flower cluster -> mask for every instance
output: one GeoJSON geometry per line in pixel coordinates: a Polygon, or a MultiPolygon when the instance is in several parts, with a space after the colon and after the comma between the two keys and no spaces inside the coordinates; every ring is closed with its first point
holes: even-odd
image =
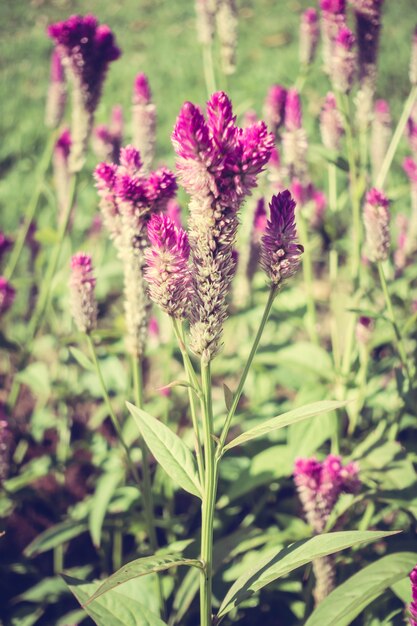
{"type": "Polygon", "coordinates": [[[340,28],[345,25],[346,20],[345,13],[346,8],[345,4],[345,0],[320,0],[321,18],[322,51],[323,59],[323,66],[324,70],[327,74],[331,74],[331,65],[333,56],[335,39],[340,28]]]}
{"type": "Polygon", "coordinates": [[[178,228],[168,216],[163,214],[157,214],[152,216],[147,228],[150,245],[145,254],[147,265],[144,276],[149,284],[149,293],[151,298],[158,306],[172,317],[180,319],[186,317],[190,307],[190,299],[192,291],[191,275],[188,262],[190,251],[187,234],[182,228],[178,228]]]}
{"type": "Polygon", "coordinates": [[[300,63],[306,66],[310,65],[314,59],[319,39],[319,23],[317,10],[313,8],[308,8],[303,13],[301,17],[300,28],[300,39],[299,37],[300,45],[299,49],[300,57],[300,63]]]}
{"type": "Polygon", "coordinates": [[[412,601],[408,607],[410,615],[409,622],[410,626],[417,626],[417,565],[410,574],[410,578],[412,595],[412,601]]]}
{"type": "Polygon", "coordinates": [[[120,50],[115,44],[113,33],[107,25],[99,25],[97,19],[91,15],[84,16],[74,15],[66,20],[50,25],[48,29],[48,35],[54,40],[57,52],[71,80],[73,87],[72,131],[73,141],[70,160],[72,171],[79,171],[82,166],[85,154],[87,142],[91,131],[93,120],[93,115],[96,109],[101,95],[102,87],[109,64],[120,56],[120,50]]]}
{"type": "Polygon", "coordinates": [[[267,223],[262,240],[260,259],[262,267],[268,276],[273,287],[279,288],[285,280],[294,275],[299,267],[303,250],[302,246],[297,243],[297,235],[295,223],[295,203],[289,191],[285,190],[272,198],[270,205],[270,217],[267,223]]]}
{"type": "Polygon", "coordinates": [[[165,210],[168,200],[174,196],[177,188],[174,174],[165,168],[160,168],[146,176],[142,169],[142,162],[138,150],[131,145],[120,150],[120,165],[102,163],[97,166],[94,174],[100,199],[100,207],[105,225],[114,241],[124,269],[124,298],[127,335],[127,349],[135,358],[143,355],[147,332],[149,308],[149,301],[143,275],[145,264],[145,251],[148,246],[147,223],[153,213],[165,210]]]}
{"type": "Polygon", "coordinates": [[[320,131],[323,144],[328,150],[340,151],[340,141],[343,134],[343,123],[341,114],[337,107],[335,95],[330,91],[326,96],[320,117],[320,131]]]}
{"type": "Polygon", "coordinates": [[[51,56],[50,80],[47,94],[47,98],[45,114],[45,122],[48,127],[53,128],[57,127],[63,119],[65,109],[67,93],[64,71],[60,56],[56,50],[53,50],[51,56]]]}
{"type": "Polygon", "coordinates": [[[132,106],[132,125],[133,145],[137,148],[140,153],[143,165],[143,171],[149,172],[155,156],[156,111],[156,107],[152,100],[152,96],[147,76],[141,73],[136,76],[134,83],[132,106]]]}
{"type": "Polygon", "coordinates": [[[363,214],[366,236],[367,255],[370,261],[375,262],[383,261],[387,259],[390,245],[390,232],[389,225],[390,221],[389,202],[388,198],[381,192],[373,187],[366,196],[363,214]]]}
{"type": "Polygon", "coordinates": [[[369,88],[373,94],[375,89],[376,77],[376,68],[379,37],[381,25],[381,13],[383,0],[350,0],[355,12],[358,49],[359,81],[362,88],[369,88]]]}
{"type": "Polygon", "coordinates": [[[330,76],[334,90],[343,93],[348,93],[351,89],[353,85],[356,68],[356,62],[353,48],[356,40],[351,30],[344,25],[339,30],[334,40],[333,54],[330,66],[330,76]]]}
{"type": "Polygon", "coordinates": [[[226,300],[235,270],[235,263],[232,256],[238,223],[238,210],[244,199],[256,185],[258,175],[268,161],[273,144],[273,136],[268,134],[266,126],[262,121],[242,129],[237,127],[230,100],[224,92],[216,92],[207,103],[207,122],[198,107],[189,102],[184,103],[177,120],[172,137],[174,147],[178,156],[177,163],[180,181],[191,197],[190,207],[189,233],[196,298],[191,326],[191,346],[194,351],[209,362],[219,351],[223,324],[227,316],[226,300]]]}
{"type": "Polygon", "coordinates": [[[71,303],[72,314],[77,327],[82,332],[88,333],[96,327],[97,319],[97,305],[95,297],[95,290],[96,280],[93,274],[93,269],[91,256],[81,252],[73,256],[71,260],[71,276],[70,281],[71,303]]]}
{"type": "Polygon", "coordinates": [[[15,290],[8,280],[4,277],[0,275],[0,316],[4,314],[9,310],[13,303],[15,298],[15,290]]]}

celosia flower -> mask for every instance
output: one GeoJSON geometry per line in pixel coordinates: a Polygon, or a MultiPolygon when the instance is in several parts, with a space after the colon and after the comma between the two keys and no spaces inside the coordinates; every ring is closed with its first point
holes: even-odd
{"type": "Polygon", "coordinates": [[[191,275],[188,262],[190,250],[186,232],[181,228],[177,228],[167,215],[152,215],[147,228],[150,245],[145,254],[147,265],[145,272],[145,278],[149,285],[149,293],[151,298],[158,306],[172,317],[181,319],[186,316],[190,306],[191,286],[191,275]]]}
{"type": "Polygon", "coordinates": [[[2,231],[0,231],[0,261],[1,261],[6,253],[10,250],[13,245],[13,243],[11,239],[2,231]]]}
{"type": "Polygon", "coordinates": [[[118,163],[120,150],[122,142],[123,126],[123,113],[120,105],[113,107],[112,112],[110,125],[102,124],[95,127],[93,133],[93,148],[97,157],[106,161],[118,163]]]}
{"type": "Polygon", "coordinates": [[[120,56],[120,49],[115,45],[113,33],[107,25],[99,25],[97,19],[91,15],[83,16],[75,15],[65,21],[56,23],[48,27],[48,34],[55,42],[57,51],[72,82],[73,90],[72,133],[73,143],[71,151],[70,162],[71,171],[79,171],[82,166],[85,154],[87,142],[92,128],[93,116],[98,104],[101,95],[102,87],[109,64],[120,56]]]}
{"type": "Polygon", "coordinates": [[[319,38],[319,24],[317,11],[313,8],[308,8],[302,13],[300,24],[300,38],[299,36],[300,45],[299,49],[300,63],[306,66],[310,65],[314,60],[319,38]]]}
{"type": "Polygon", "coordinates": [[[353,85],[355,72],[356,68],[355,57],[353,49],[355,44],[355,37],[349,28],[345,27],[341,27],[334,41],[333,55],[332,56],[330,76],[334,90],[344,93],[348,93],[351,89],[353,85]]]}
{"type": "Polygon", "coordinates": [[[294,87],[287,92],[285,108],[285,131],[283,135],[283,150],[284,160],[288,168],[288,174],[289,178],[297,177],[303,179],[307,170],[306,151],[307,153],[307,138],[306,133],[302,125],[302,117],[301,100],[298,92],[294,87]]]}
{"type": "Polygon", "coordinates": [[[67,208],[70,181],[69,162],[70,149],[72,141],[70,132],[68,128],[65,128],[60,134],[55,144],[53,154],[53,168],[54,180],[57,197],[59,212],[58,223],[60,223],[67,208]]]}
{"type": "Polygon", "coordinates": [[[199,108],[188,102],[183,105],[177,120],[172,137],[174,148],[178,155],[177,164],[180,180],[191,197],[190,206],[189,234],[195,286],[195,302],[192,307],[191,348],[208,362],[219,352],[223,325],[227,315],[226,301],[235,267],[232,255],[238,223],[238,210],[244,199],[256,185],[256,178],[268,161],[273,144],[273,136],[268,134],[265,123],[260,122],[242,130],[236,126],[231,103],[225,93],[219,92],[210,97],[207,107],[207,122],[199,108]]]}
{"type": "Polygon", "coordinates": [[[373,93],[375,89],[376,77],[376,67],[378,51],[379,34],[381,26],[381,13],[383,0],[349,0],[355,9],[356,25],[356,29],[358,48],[359,79],[361,87],[366,86],[373,93]]]}
{"type": "Polygon", "coordinates": [[[340,151],[340,141],[343,134],[343,122],[341,114],[337,108],[335,95],[330,91],[326,96],[326,98],[320,116],[320,126],[321,136],[323,144],[328,150],[340,151]]]}
{"type": "Polygon", "coordinates": [[[156,128],[156,107],[151,100],[152,97],[148,79],[146,75],[142,73],[136,76],[134,84],[133,95],[132,118],[132,129],[133,145],[139,150],[143,164],[144,172],[149,171],[155,156],[156,128]]]}
{"type": "Polygon", "coordinates": [[[287,91],[284,87],[278,84],[274,84],[269,89],[264,104],[263,113],[264,111],[264,117],[270,131],[277,135],[278,131],[284,122],[285,116],[285,110],[287,91]]]}
{"type": "Polygon", "coordinates": [[[114,241],[124,269],[124,300],[127,335],[127,350],[136,358],[143,355],[146,342],[148,319],[150,304],[143,275],[145,264],[145,251],[148,245],[147,231],[146,227],[151,215],[157,211],[165,210],[169,199],[174,196],[176,189],[175,177],[168,169],[162,168],[146,176],[143,171],[140,155],[137,149],[132,146],[128,146],[120,150],[120,165],[102,163],[94,170],[104,222],[114,241]]]}
{"type": "Polygon", "coordinates": [[[13,303],[15,298],[15,290],[10,283],[4,276],[0,276],[0,315],[4,314],[9,310],[13,303]]]}
{"type": "Polygon", "coordinates": [[[370,153],[373,175],[375,179],[382,166],[383,161],[388,148],[391,136],[391,117],[389,105],[385,100],[376,100],[374,108],[374,116],[372,124],[372,129],[370,147],[370,153]]]}
{"type": "Polygon", "coordinates": [[[57,127],[63,119],[65,109],[67,92],[64,71],[60,56],[56,50],[53,50],[51,56],[50,80],[48,89],[45,116],[45,123],[48,127],[53,128],[57,127]]]}
{"type": "Polygon", "coordinates": [[[166,214],[179,229],[182,225],[181,216],[181,211],[182,213],[181,207],[178,202],[174,197],[168,200],[166,208],[166,214]]]}
{"type": "Polygon", "coordinates": [[[417,85],[417,26],[414,31],[412,39],[411,54],[410,62],[409,75],[410,81],[412,85],[417,85]]]}
{"type": "Polygon", "coordinates": [[[273,197],[270,204],[270,215],[262,241],[260,260],[262,267],[267,274],[271,282],[271,286],[276,289],[280,287],[285,280],[293,276],[299,268],[303,247],[297,243],[297,235],[295,223],[295,203],[291,196],[290,192],[286,190],[273,197]]]}
{"type": "Polygon", "coordinates": [[[199,42],[204,45],[210,45],[213,40],[214,35],[215,23],[216,0],[195,0],[196,22],[197,34],[199,42]]]}
{"type": "Polygon", "coordinates": [[[222,67],[224,74],[229,75],[233,74],[236,69],[236,58],[237,38],[238,18],[237,9],[235,0],[217,0],[217,8],[215,12],[217,33],[220,45],[220,54],[222,67]]]}
{"type": "Polygon", "coordinates": [[[93,275],[93,269],[91,256],[81,252],[73,256],[71,260],[71,276],[70,281],[71,303],[72,314],[77,327],[82,332],[88,333],[96,327],[97,319],[97,305],[95,295],[95,290],[96,280],[93,275]]]}
{"type": "Polygon", "coordinates": [[[373,188],[366,194],[363,216],[366,234],[367,255],[370,261],[377,262],[383,261],[387,259],[390,245],[390,234],[389,221],[390,223],[389,201],[387,197],[381,192],[373,188]]]}
{"type": "Polygon", "coordinates": [[[410,626],[417,626],[417,565],[410,574],[410,578],[412,595],[412,601],[408,608],[410,614],[410,618],[409,620],[410,626]]]}
{"type": "Polygon", "coordinates": [[[324,73],[331,74],[331,65],[333,54],[334,42],[340,28],[345,25],[346,21],[345,14],[345,0],[320,0],[321,18],[322,51],[323,59],[324,73]]]}

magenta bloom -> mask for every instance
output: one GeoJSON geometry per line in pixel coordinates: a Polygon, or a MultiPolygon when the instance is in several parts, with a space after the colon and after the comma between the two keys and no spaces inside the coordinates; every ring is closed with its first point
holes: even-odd
{"type": "Polygon", "coordinates": [[[326,98],[320,116],[320,126],[321,136],[323,144],[328,150],[340,151],[340,141],[343,134],[343,123],[341,115],[337,107],[335,95],[330,91],[326,96],[326,98]]]}
{"type": "Polygon", "coordinates": [[[353,85],[356,68],[356,64],[354,52],[355,37],[349,28],[342,26],[339,30],[335,39],[332,59],[330,69],[330,75],[334,90],[344,93],[348,93],[351,89],[353,85]]]}
{"type": "Polygon", "coordinates": [[[331,74],[331,68],[335,39],[340,28],[346,24],[345,7],[345,0],[320,0],[321,18],[322,49],[324,70],[327,74],[331,74]]]}
{"type": "Polygon", "coordinates": [[[15,290],[10,283],[4,276],[0,276],[0,315],[4,314],[9,310],[13,303],[15,298],[15,290]]]}
{"type": "Polygon", "coordinates": [[[409,622],[410,626],[417,626],[417,565],[410,574],[410,578],[412,594],[412,601],[408,607],[410,615],[409,622]]]}
{"type": "Polygon", "coordinates": [[[280,287],[285,280],[293,276],[299,268],[303,247],[297,243],[297,235],[295,223],[295,203],[289,191],[285,190],[272,198],[270,205],[270,215],[262,241],[261,254],[260,258],[262,267],[267,274],[274,288],[280,287]]]}
{"type": "Polygon", "coordinates": [[[146,105],[150,103],[152,98],[151,90],[147,76],[143,73],[139,73],[136,77],[134,81],[133,96],[133,104],[139,104],[146,105]]]}
{"type": "Polygon", "coordinates": [[[287,90],[282,86],[278,84],[274,84],[269,89],[264,104],[264,117],[269,129],[276,135],[280,127],[283,125],[285,117],[285,107],[287,94],[287,90]]]}
{"type": "Polygon", "coordinates": [[[377,62],[379,37],[381,25],[381,13],[383,0],[350,0],[355,10],[358,51],[359,79],[362,86],[369,87],[373,93],[375,89],[376,77],[377,72],[376,68],[377,62]]]}
{"type": "Polygon", "coordinates": [[[72,313],[76,324],[80,331],[88,333],[96,327],[97,317],[97,305],[94,292],[96,283],[96,280],[93,275],[93,269],[91,256],[81,252],[73,256],[71,260],[71,275],[70,284],[72,313]]]}
{"type": "Polygon", "coordinates": [[[313,8],[308,8],[302,13],[300,24],[300,46],[299,51],[301,64],[309,66],[313,62],[315,55],[319,39],[319,23],[317,10],[313,8]]]}
{"type": "Polygon", "coordinates": [[[380,191],[373,187],[366,195],[363,216],[366,234],[366,241],[368,257],[370,261],[377,262],[383,261],[387,259],[390,245],[390,230],[389,225],[390,221],[389,202],[388,198],[380,191]]]}
{"type": "Polygon", "coordinates": [[[149,293],[152,300],[163,310],[173,317],[180,319],[185,317],[189,309],[192,283],[188,261],[190,252],[187,234],[182,228],[178,228],[167,215],[157,214],[152,216],[148,226],[148,235],[150,243],[150,248],[146,250],[145,256],[147,263],[147,267],[145,271],[145,278],[149,285],[149,293]]]}
{"type": "Polygon", "coordinates": [[[115,105],[112,110],[110,123],[109,125],[103,124],[96,126],[93,133],[93,146],[96,156],[101,159],[111,162],[118,163],[123,136],[123,111],[121,105],[115,105]]]}
{"type": "Polygon", "coordinates": [[[296,88],[292,88],[288,90],[285,105],[285,124],[286,130],[291,131],[299,130],[302,126],[302,113],[300,96],[296,88]]]}
{"type": "Polygon", "coordinates": [[[59,213],[59,222],[67,208],[70,179],[69,164],[69,158],[72,142],[71,134],[68,128],[64,128],[60,134],[55,144],[52,161],[53,161],[53,168],[54,180],[58,203],[59,213]]]}
{"type": "Polygon", "coordinates": [[[110,62],[119,58],[121,51],[115,44],[114,36],[108,25],[99,25],[97,19],[91,15],[84,16],[75,15],[64,21],[55,23],[48,27],[48,34],[55,42],[57,51],[65,65],[79,82],[81,87],[85,106],[88,111],[94,112],[100,99],[102,85],[110,62]]]}
{"type": "Polygon", "coordinates": [[[63,119],[65,110],[67,91],[64,70],[59,53],[54,49],[51,55],[51,59],[50,80],[48,90],[45,115],[45,122],[48,127],[53,128],[57,127],[63,119]]]}
{"type": "Polygon", "coordinates": [[[178,202],[174,197],[168,200],[166,208],[166,214],[179,229],[182,225],[181,214],[182,212],[181,207],[178,202]]]}
{"type": "Polygon", "coordinates": [[[156,107],[152,100],[152,96],[147,76],[142,73],[137,75],[134,82],[133,95],[132,118],[133,144],[140,152],[142,159],[145,172],[149,171],[155,157],[156,137],[156,107]]]}
{"type": "Polygon", "coordinates": [[[283,135],[283,152],[284,160],[288,168],[287,173],[289,178],[297,177],[304,180],[307,170],[307,161],[306,156],[308,147],[306,134],[305,130],[302,126],[302,109],[300,96],[297,89],[293,88],[287,91],[285,110],[285,131],[283,135]]]}
{"type": "Polygon", "coordinates": [[[262,121],[242,129],[237,127],[230,100],[224,92],[218,92],[212,95],[207,105],[207,121],[198,107],[189,102],[183,104],[172,135],[173,146],[178,156],[177,165],[180,180],[187,192],[191,195],[189,231],[193,265],[193,277],[195,281],[196,304],[193,308],[194,319],[191,328],[191,344],[194,351],[208,361],[219,352],[223,323],[227,316],[227,297],[236,266],[232,256],[238,224],[238,211],[244,199],[257,184],[257,176],[268,162],[273,144],[273,136],[268,134],[266,126],[262,121]]]}

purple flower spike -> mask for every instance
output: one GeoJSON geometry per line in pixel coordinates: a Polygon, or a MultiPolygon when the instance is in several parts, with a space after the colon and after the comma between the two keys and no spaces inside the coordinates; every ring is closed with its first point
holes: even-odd
{"type": "Polygon", "coordinates": [[[412,595],[412,601],[408,608],[410,615],[409,622],[410,626],[417,626],[417,565],[410,574],[410,578],[412,595]]]}
{"type": "Polygon", "coordinates": [[[156,135],[156,108],[152,101],[152,96],[147,76],[142,73],[137,75],[134,83],[133,96],[132,118],[133,140],[133,144],[140,152],[142,159],[145,172],[149,172],[153,161],[155,157],[156,135]]]}
{"type": "Polygon", "coordinates": [[[291,131],[299,130],[302,126],[302,113],[300,96],[296,88],[290,88],[287,93],[285,108],[285,124],[286,130],[291,131]]]}
{"type": "Polygon", "coordinates": [[[122,171],[130,176],[134,176],[138,174],[142,167],[142,161],[140,153],[133,145],[129,145],[120,149],[120,171],[122,171]]]}
{"type": "Polygon", "coordinates": [[[323,144],[328,150],[340,151],[340,141],[343,134],[343,124],[342,117],[337,107],[335,95],[330,91],[326,96],[320,117],[320,126],[321,136],[323,144]]]}
{"type": "Polygon", "coordinates": [[[154,214],[148,225],[148,235],[151,246],[146,252],[145,256],[147,263],[147,267],[145,271],[145,278],[149,285],[150,298],[163,310],[174,318],[181,319],[187,315],[190,305],[191,287],[192,283],[190,269],[188,264],[190,249],[186,232],[181,228],[177,228],[167,215],[154,214]]]}
{"type": "Polygon", "coordinates": [[[4,276],[0,276],[0,315],[3,315],[9,310],[13,303],[15,298],[15,290],[10,283],[4,276]]]}
{"type": "Polygon", "coordinates": [[[73,87],[72,135],[73,141],[70,163],[71,170],[75,172],[80,170],[84,161],[87,143],[92,128],[93,116],[100,98],[103,84],[110,62],[116,60],[121,54],[120,50],[115,44],[114,36],[108,25],[99,25],[97,19],[91,15],[84,16],[76,15],[65,21],[55,23],[48,28],[48,35],[54,40],[57,51],[72,81],[73,87]]]}
{"type": "Polygon", "coordinates": [[[151,90],[147,76],[143,73],[139,73],[136,77],[134,81],[133,99],[133,103],[136,104],[146,105],[150,103],[152,98],[151,90]]]}
{"type": "Polygon", "coordinates": [[[277,135],[279,128],[283,125],[285,117],[285,109],[287,94],[287,90],[282,86],[278,84],[274,84],[269,88],[264,105],[264,117],[270,131],[277,135]]]}
{"type": "Polygon", "coordinates": [[[57,196],[59,211],[59,223],[62,219],[67,206],[70,180],[69,165],[69,158],[72,141],[71,134],[68,128],[65,128],[60,134],[56,142],[53,154],[53,166],[54,180],[57,196]]]}
{"type": "Polygon", "coordinates": [[[182,209],[178,202],[175,198],[170,198],[167,203],[166,208],[166,213],[167,215],[175,225],[177,228],[181,228],[182,224],[181,217],[182,209]]]}
{"type": "Polygon", "coordinates": [[[331,78],[334,90],[344,93],[348,93],[351,89],[353,85],[356,66],[355,58],[353,49],[355,44],[355,37],[349,28],[343,26],[339,30],[334,42],[333,58],[331,64],[331,78]]]}
{"type": "Polygon", "coordinates": [[[387,259],[390,245],[390,230],[389,225],[390,221],[389,202],[388,198],[380,191],[373,187],[366,196],[363,216],[366,234],[366,242],[369,260],[373,262],[380,262],[387,259]]]}
{"type": "Polygon", "coordinates": [[[46,106],[45,117],[45,124],[50,128],[56,128],[62,120],[64,115],[67,95],[65,76],[63,67],[59,53],[55,50],[53,50],[51,56],[50,83],[49,83],[46,106]]]}
{"type": "Polygon", "coordinates": [[[321,12],[321,19],[322,49],[324,70],[327,74],[331,75],[331,68],[335,39],[340,28],[346,24],[345,7],[345,0],[321,0],[320,4],[321,12]]]}
{"type": "Polygon", "coordinates": [[[293,276],[299,268],[303,247],[297,243],[297,235],[295,223],[295,203],[289,191],[285,190],[272,198],[270,205],[270,215],[262,241],[261,254],[260,258],[262,267],[267,274],[271,282],[271,286],[276,289],[280,287],[285,280],[293,276]]]}
{"type": "Polygon", "coordinates": [[[80,331],[88,333],[96,327],[97,317],[97,305],[94,292],[96,283],[96,280],[93,275],[93,269],[91,256],[81,252],[73,256],[71,260],[71,275],[70,284],[72,313],[76,324],[80,331]]]}
{"type": "Polygon", "coordinates": [[[319,23],[317,10],[313,8],[309,8],[301,15],[300,28],[300,49],[299,47],[300,63],[303,65],[308,66],[313,62],[315,55],[319,39],[319,23]]]}

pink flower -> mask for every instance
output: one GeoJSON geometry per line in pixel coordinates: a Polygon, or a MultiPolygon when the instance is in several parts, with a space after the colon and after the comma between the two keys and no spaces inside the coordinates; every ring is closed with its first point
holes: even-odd
{"type": "Polygon", "coordinates": [[[269,89],[264,104],[264,117],[269,129],[276,135],[280,127],[283,125],[285,117],[285,110],[287,91],[284,87],[278,84],[274,84],[269,89]]]}
{"type": "Polygon", "coordinates": [[[47,96],[45,116],[45,122],[48,127],[53,128],[57,127],[63,119],[65,109],[67,93],[65,76],[60,56],[54,48],[51,55],[51,62],[50,79],[47,96]]]}
{"type": "Polygon", "coordinates": [[[417,565],[410,574],[410,578],[412,595],[412,601],[408,607],[410,615],[410,619],[409,620],[410,626],[417,626],[417,565]]]}
{"type": "Polygon", "coordinates": [[[340,151],[340,141],[343,134],[343,123],[341,114],[337,108],[336,99],[333,93],[329,92],[326,97],[320,116],[320,128],[323,145],[329,150],[340,151]]]}
{"type": "Polygon", "coordinates": [[[299,51],[301,64],[308,66],[313,62],[315,55],[319,39],[319,24],[317,11],[313,8],[307,8],[301,16],[300,27],[300,46],[299,51]]]}
{"type": "Polygon", "coordinates": [[[363,216],[366,234],[367,255],[370,261],[377,262],[383,261],[387,259],[390,245],[390,236],[389,221],[390,223],[389,201],[387,197],[380,191],[373,187],[366,195],[363,216]]]}
{"type": "Polygon", "coordinates": [[[156,107],[152,100],[152,95],[148,79],[145,74],[141,73],[136,76],[133,91],[132,121],[133,135],[133,144],[139,151],[142,158],[144,171],[148,173],[155,157],[156,135],[156,107]]]}
{"type": "Polygon", "coordinates": [[[80,252],[73,256],[71,260],[71,275],[70,284],[72,313],[76,324],[80,331],[88,333],[96,327],[97,319],[97,305],[94,292],[96,283],[93,273],[92,260],[90,255],[80,252]]]}
{"type": "Polygon", "coordinates": [[[347,93],[352,89],[356,67],[355,57],[353,49],[356,41],[352,31],[343,25],[339,30],[334,41],[333,57],[331,63],[330,72],[333,88],[338,92],[347,93]]]}

